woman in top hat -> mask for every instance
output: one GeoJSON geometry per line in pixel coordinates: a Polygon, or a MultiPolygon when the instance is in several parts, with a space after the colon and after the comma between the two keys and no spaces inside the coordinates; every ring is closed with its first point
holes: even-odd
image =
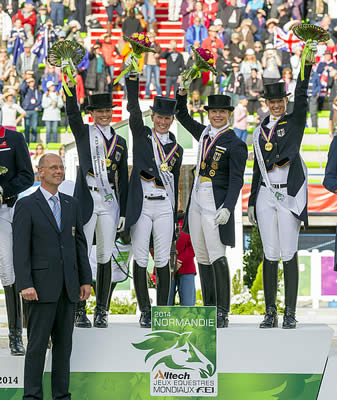
{"type": "Polygon", "coordinates": [[[187,91],[180,89],[177,95],[177,119],[193,136],[199,143],[199,148],[195,178],[186,213],[184,230],[190,233],[193,247],[198,262],[204,305],[217,305],[217,327],[222,328],[228,326],[228,314],[230,306],[230,277],[229,268],[226,256],[226,246],[235,246],[235,232],[234,209],[243,184],[243,178],[247,156],[247,145],[240,140],[229,126],[229,119],[234,108],[231,104],[230,96],[220,95],[212,95],[208,97],[208,105],[204,107],[208,114],[210,125],[206,126],[197,122],[190,117],[186,105],[187,91]]]}
{"type": "Polygon", "coordinates": [[[151,232],[153,236],[154,258],[157,277],[157,305],[168,305],[170,285],[170,271],[169,267],[170,251],[174,233],[174,224],[177,220],[178,186],[183,153],[182,147],[176,142],[176,138],[169,130],[173,122],[176,111],[176,99],[159,96],[155,96],[152,111],[153,130],[144,124],[138,100],[139,81],[136,76],[132,74],[126,81],[128,100],[129,121],[133,139],[133,168],[130,181],[126,218],[126,228],[131,228],[131,237],[134,256],[133,276],[137,299],[141,313],[140,322],[140,327],[151,327],[151,309],[147,287],[146,269],[148,264],[148,258],[151,232]]]}
{"type": "MultiPolygon", "coordinates": [[[[113,110],[112,97],[111,93],[102,93],[89,96],[87,109],[94,120],[94,126],[84,125],[78,105],[75,88],[70,82],[72,97],[66,96],[66,109],[70,126],[75,137],[79,158],[79,168],[75,187],[74,196],[78,198],[81,204],[85,236],[87,240],[89,255],[93,242],[94,234],[96,234],[97,254],[96,305],[94,320],[94,327],[105,328],[109,325],[107,319],[112,291],[115,285],[111,283],[111,259],[116,233],[124,230],[128,187],[128,168],[127,161],[128,153],[125,139],[115,133],[114,129],[110,125],[113,110]]],[[[91,325],[85,314],[85,304],[81,303],[77,311],[76,326],[81,327],[90,327],[91,325]]]]}
{"type": "MultiPolygon", "coordinates": [[[[283,324],[283,329],[296,329],[296,321],[295,317],[298,285],[298,262],[297,258],[298,238],[301,222],[308,223],[307,210],[307,173],[305,165],[300,156],[300,148],[306,122],[306,115],[308,107],[307,90],[312,66],[306,64],[304,72],[305,77],[303,81],[298,77],[295,92],[294,113],[286,114],[289,93],[286,92],[286,82],[281,82],[265,85],[263,95],[271,115],[265,118],[253,134],[254,152],[255,157],[254,161],[252,185],[248,209],[248,218],[252,224],[258,224],[264,251],[263,274],[266,314],[259,328],[270,328],[278,326],[276,302],[278,275],[278,263],[280,256],[283,262],[285,289],[285,310],[283,324]]],[[[315,52],[317,44],[313,42],[311,47],[315,52]]]]}

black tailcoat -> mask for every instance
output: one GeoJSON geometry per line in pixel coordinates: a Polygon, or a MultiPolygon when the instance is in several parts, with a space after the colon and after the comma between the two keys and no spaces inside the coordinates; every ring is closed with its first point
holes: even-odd
{"type": "MultiPolygon", "coordinates": [[[[72,88],[72,97],[66,96],[66,109],[70,126],[75,137],[80,166],[78,171],[74,193],[74,196],[79,199],[82,211],[83,219],[83,223],[86,224],[92,216],[93,208],[93,201],[87,183],[86,179],[88,172],[93,172],[90,147],[89,134],[89,126],[84,123],[77,103],[76,94],[76,90],[72,88]]],[[[113,165],[117,165],[117,169],[108,168],[108,176],[109,182],[114,185],[116,181],[116,173],[118,170],[118,187],[120,212],[120,216],[125,216],[128,191],[128,167],[127,163],[128,155],[126,140],[117,134],[118,139],[114,153],[109,158],[113,165]]],[[[115,133],[112,127],[111,129],[112,136],[115,133]]]]}
{"type": "Polygon", "coordinates": [[[0,176],[0,185],[3,189],[4,193],[4,200],[9,207],[13,207],[19,193],[23,192],[34,184],[34,175],[27,145],[22,134],[18,132],[6,129],[5,128],[3,136],[0,131],[0,166],[6,167],[9,171],[5,174],[0,176]]]}
{"type": "MultiPolygon", "coordinates": [[[[129,192],[126,216],[126,228],[128,228],[136,223],[141,213],[143,201],[143,192],[140,178],[142,170],[147,175],[155,178],[156,182],[160,181],[160,178],[153,151],[152,140],[152,129],[144,125],[138,99],[139,82],[127,79],[126,82],[128,97],[128,104],[127,108],[130,114],[129,121],[130,126],[133,137],[133,168],[130,180],[129,192]]],[[[174,174],[175,196],[175,202],[174,219],[177,223],[178,184],[179,184],[180,169],[182,162],[183,148],[179,145],[169,164],[172,168],[171,172],[174,174]]],[[[176,143],[176,137],[171,133],[169,133],[172,143],[165,144],[163,147],[166,155],[168,154],[176,143]]]]}
{"type": "MultiPolygon", "coordinates": [[[[243,185],[243,179],[248,152],[246,144],[240,139],[236,135],[234,131],[230,129],[216,141],[206,158],[206,169],[200,169],[199,174],[212,179],[212,187],[216,208],[226,208],[232,213],[226,225],[219,225],[220,237],[222,244],[230,246],[235,246],[235,230],[234,211],[236,203],[243,185]],[[212,174],[211,170],[214,171],[214,177],[212,174]]],[[[177,93],[178,107],[177,119],[193,136],[198,142],[206,126],[196,121],[189,115],[186,104],[186,96],[181,96],[177,93]]],[[[188,233],[188,214],[191,198],[191,194],[189,201],[184,222],[184,231],[188,233]]]]}
{"type": "MultiPolygon", "coordinates": [[[[306,123],[306,116],[308,107],[307,92],[310,75],[312,67],[309,65],[305,65],[305,78],[302,82],[299,74],[295,91],[294,111],[290,114],[286,114],[278,123],[271,141],[273,145],[273,149],[269,152],[265,150],[265,141],[261,134],[259,137],[259,142],[266,168],[268,172],[277,166],[281,167],[290,163],[290,167],[287,182],[287,189],[288,195],[295,196],[305,181],[305,175],[300,156],[301,144],[306,123]]],[[[256,157],[255,151],[255,156],[253,170],[253,177],[250,196],[248,206],[255,206],[258,193],[262,180],[261,174],[256,157]]],[[[306,224],[308,224],[307,207],[306,205],[300,216],[295,216],[306,224]]],[[[266,126],[269,122],[269,116],[262,122],[262,127],[268,136],[269,130],[266,126]]]]}

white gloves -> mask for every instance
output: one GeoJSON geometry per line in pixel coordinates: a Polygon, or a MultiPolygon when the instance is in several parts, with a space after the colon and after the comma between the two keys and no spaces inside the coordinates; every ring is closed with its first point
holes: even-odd
{"type": "Polygon", "coordinates": [[[255,216],[255,210],[254,206],[249,206],[248,209],[248,216],[249,222],[253,225],[257,225],[257,222],[255,216]]]}
{"type": "Polygon", "coordinates": [[[318,42],[317,40],[313,40],[312,42],[308,44],[308,47],[313,51],[316,53],[317,51],[318,42]]]}
{"type": "Polygon", "coordinates": [[[230,217],[230,211],[226,208],[222,208],[224,209],[219,210],[216,215],[215,219],[215,223],[219,225],[225,225],[228,221],[230,217]]]}
{"type": "Polygon", "coordinates": [[[125,217],[121,217],[120,216],[118,225],[117,230],[118,234],[119,233],[123,231],[124,231],[125,227],[125,217]]]}

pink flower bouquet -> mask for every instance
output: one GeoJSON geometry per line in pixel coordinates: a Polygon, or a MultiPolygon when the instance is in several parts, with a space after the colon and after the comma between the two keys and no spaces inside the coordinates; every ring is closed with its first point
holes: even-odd
{"type": "Polygon", "coordinates": [[[187,90],[191,84],[194,79],[201,77],[201,71],[205,72],[210,71],[215,75],[218,75],[214,67],[214,63],[215,63],[213,55],[209,50],[202,48],[198,48],[196,49],[192,44],[191,48],[195,56],[195,63],[187,70],[182,73],[182,83],[183,87],[187,90]]]}

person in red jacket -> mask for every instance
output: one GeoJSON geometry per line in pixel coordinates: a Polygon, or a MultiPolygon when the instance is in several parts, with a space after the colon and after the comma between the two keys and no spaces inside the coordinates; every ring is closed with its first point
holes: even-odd
{"type": "Polygon", "coordinates": [[[17,12],[18,13],[14,15],[12,19],[13,23],[16,19],[20,19],[28,37],[29,39],[33,34],[34,36],[34,30],[35,26],[37,23],[37,18],[36,13],[34,9],[34,2],[31,0],[26,0],[24,4],[24,7],[17,12]]]}
{"type": "Polygon", "coordinates": [[[194,256],[195,256],[189,234],[182,232],[182,227],[185,214],[184,212],[178,212],[178,220],[180,235],[176,243],[177,257],[177,271],[174,277],[171,281],[171,287],[168,305],[174,305],[175,294],[177,287],[181,306],[194,306],[196,294],[195,285],[195,280],[196,270],[194,262],[194,256]]]}

